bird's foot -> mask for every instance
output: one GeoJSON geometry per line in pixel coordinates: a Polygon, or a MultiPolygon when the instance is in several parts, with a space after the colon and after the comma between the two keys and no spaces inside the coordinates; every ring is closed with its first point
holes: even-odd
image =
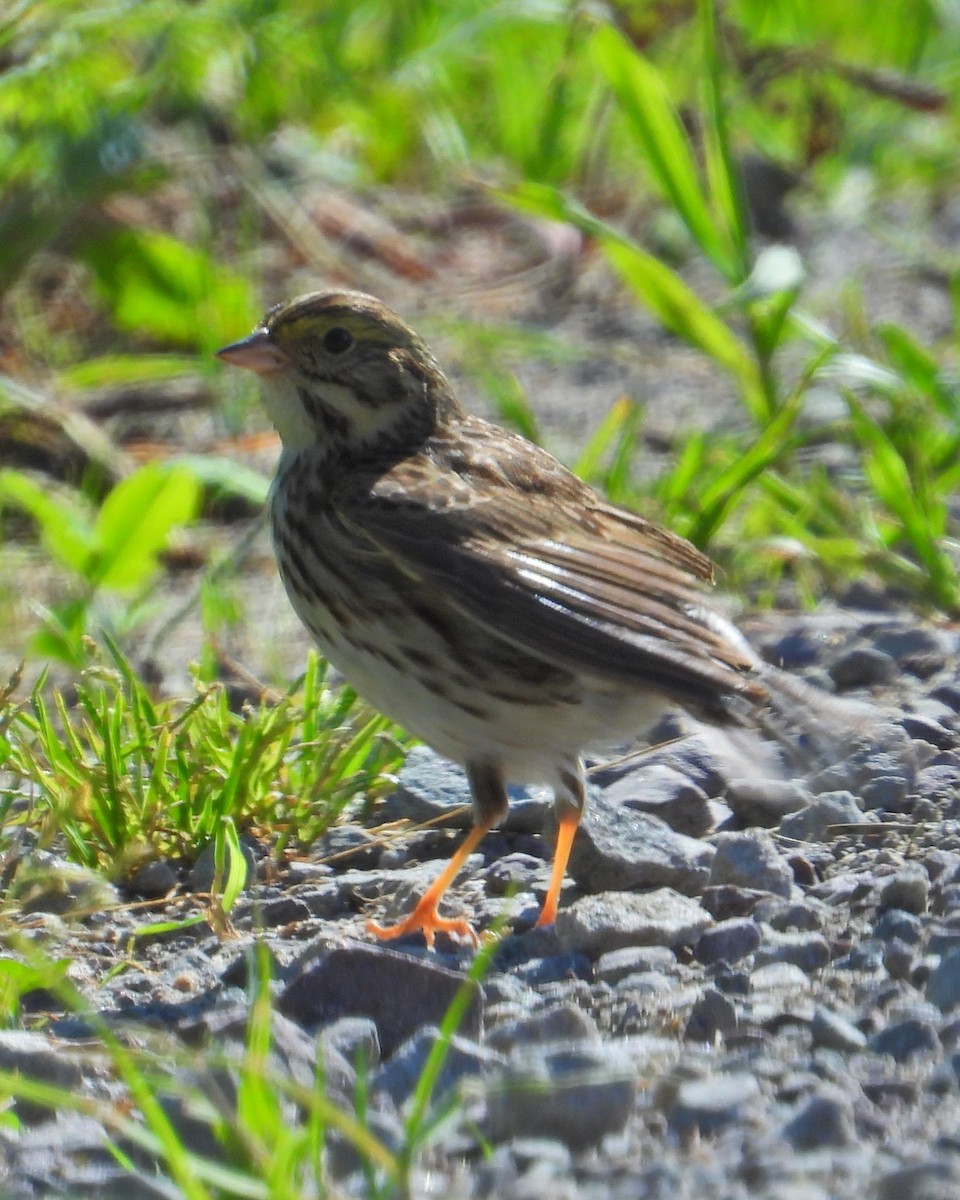
{"type": "Polygon", "coordinates": [[[409,916],[394,924],[385,926],[371,920],[366,923],[366,931],[383,940],[391,940],[418,931],[423,934],[427,947],[432,949],[436,934],[440,932],[468,941],[475,947],[479,944],[478,935],[469,922],[463,918],[444,918],[438,913],[436,902],[424,897],[409,916]]]}

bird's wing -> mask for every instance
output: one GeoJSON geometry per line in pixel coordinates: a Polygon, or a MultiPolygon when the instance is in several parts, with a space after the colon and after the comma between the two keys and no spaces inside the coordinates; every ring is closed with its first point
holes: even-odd
{"type": "Polygon", "coordinates": [[[347,488],[333,507],[346,541],[362,554],[380,554],[411,580],[441,593],[462,615],[525,652],[601,677],[653,687],[667,696],[696,707],[716,708],[724,696],[739,694],[758,701],[766,693],[754,675],[759,661],[733,627],[703,604],[702,583],[712,577],[712,563],[687,542],[629,512],[610,505],[549,456],[527,443],[498,434],[496,444],[458,447],[454,456],[424,453],[393,466],[366,489],[347,488]]]}

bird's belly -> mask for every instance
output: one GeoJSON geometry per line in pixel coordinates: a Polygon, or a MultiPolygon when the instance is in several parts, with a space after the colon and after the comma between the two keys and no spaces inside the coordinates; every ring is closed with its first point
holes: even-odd
{"type": "Polygon", "coordinates": [[[398,622],[384,618],[336,619],[328,609],[288,588],[292,603],[325,656],[367,702],[445,756],[464,765],[469,759],[500,763],[510,782],[554,781],[559,762],[568,761],[582,751],[632,735],[656,718],[664,703],[647,692],[580,677],[532,659],[529,663],[509,644],[475,629],[455,648],[427,622],[409,613],[397,613],[398,622]]]}

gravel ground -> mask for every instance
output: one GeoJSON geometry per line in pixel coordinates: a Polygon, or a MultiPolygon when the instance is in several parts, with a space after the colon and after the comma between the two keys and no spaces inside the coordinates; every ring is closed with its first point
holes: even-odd
{"type": "MultiPolygon", "coordinates": [[[[518,791],[506,829],[489,835],[451,892],[450,903],[482,927],[506,913],[511,926],[477,992],[442,1073],[438,1094],[459,1096],[456,1115],[426,1152],[414,1177],[413,1195],[518,1200],[535,1197],[805,1200],[946,1200],[960,1193],[960,635],[953,626],[925,624],[859,591],[875,608],[833,607],[806,617],[763,616],[745,626],[767,657],[841,694],[870,699],[879,713],[872,734],[834,764],[791,780],[772,776],[760,746],[739,746],[741,771],[696,733],[624,764],[594,771],[591,812],[579,837],[555,930],[531,929],[549,872],[550,810],[544,791],[518,791]]],[[[373,1126],[387,1144],[399,1144],[406,1104],[472,951],[440,939],[433,954],[415,939],[381,947],[362,932],[368,913],[393,915],[422,890],[456,840],[468,792],[461,774],[423,748],[415,751],[377,822],[452,820],[385,840],[358,822],[331,831],[312,857],[267,880],[257,844],[250,846],[255,878],[234,912],[235,937],[217,938],[204,926],[128,944],[144,913],[107,911],[103,885],[27,851],[43,870],[20,918],[25,934],[49,953],[73,958],[72,978],[126,1039],[161,1044],[160,1059],[187,1051],[201,1081],[205,1046],[243,1052],[248,948],[257,939],[269,946],[275,974],[277,1070],[307,1081],[320,1052],[333,1094],[351,1095],[358,1049],[366,1056],[373,1126]]],[[[166,1196],[139,1153],[140,1175],[124,1172],[106,1150],[98,1120],[19,1104],[20,1135],[1,1134],[4,1197],[166,1196]]],[[[0,1065],[110,1099],[119,1088],[87,1025],[39,993],[24,1005],[32,1027],[0,1032],[0,1065]]],[[[136,881],[140,898],[208,885],[211,864],[200,861],[189,873],[156,863],[136,881]]],[[[351,1148],[334,1138],[327,1154],[334,1194],[365,1195],[364,1179],[351,1148]]],[[[172,1098],[167,1108],[189,1145],[216,1156],[210,1134],[172,1098]]],[[[148,919],[184,916],[196,904],[174,892],[148,919]]]]}

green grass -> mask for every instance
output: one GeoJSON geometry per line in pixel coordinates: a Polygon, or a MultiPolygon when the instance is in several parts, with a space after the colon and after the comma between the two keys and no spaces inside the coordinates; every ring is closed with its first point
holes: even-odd
{"type": "Polygon", "coordinates": [[[371,803],[386,790],[403,757],[403,741],[388,721],[361,704],[349,687],[330,688],[325,664],[311,654],[304,678],[282,700],[232,711],[223,685],[199,684],[192,702],[157,700],[112,642],[104,655],[88,643],[88,666],[79,676],[69,703],[61,690],[47,688],[42,677],[26,699],[18,699],[12,683],[0,709],[0,765],[14,782],[0,796],[5,821],[25,824],[38,833],[42,845],[61,844],[72,860],[120,880],[149,858],[192,856],[225,827],[269,831],[274,853],[313,842],[354,799],[371,803]]]}

